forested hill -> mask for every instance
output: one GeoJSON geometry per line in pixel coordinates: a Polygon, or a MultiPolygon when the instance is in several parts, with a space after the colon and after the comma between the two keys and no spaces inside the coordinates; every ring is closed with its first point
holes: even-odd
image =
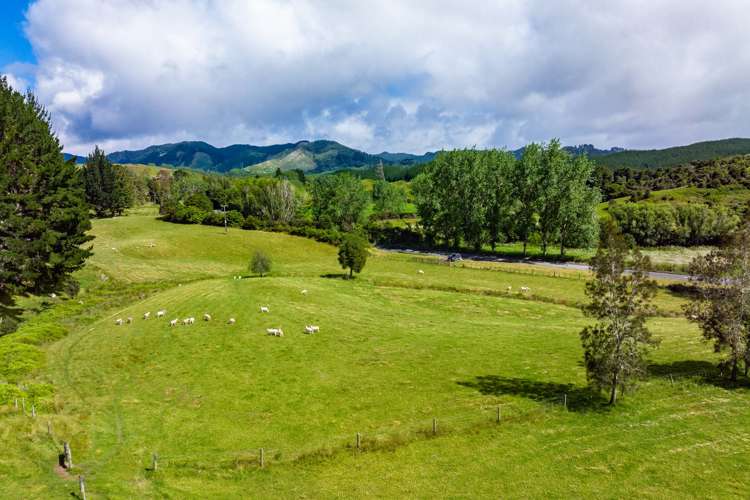
{"type": "Polygon", "coordinates": [[[594,158],[598,164],[612,168],[627,168],[646,169],[677,166],[697,161],[703,161],[737,155],[750,154],[750,139],[739,138],[700,142],[689,145],[656,150],[630,150],[599,156],[594,158]]]}
{"type": "MultiPolygon", "coordinates": [[[[208,171],[225,172],[238,169],[261,173],[274,171],[278,168],[284,171],[296,169],[320,172],[356,167],[374,166],[380,163],[409,165],[423,163],[432,159],[434,152],[423,155],[415,155],[403,153],[382,153],[378,155],[369,154],[343,145],[334,141],[318,140],[265,146],[239,145],[218,148],[204,142],[195,141],[151,146],[141,150],[115,152],[108,155],[111,161],[121,164],[150,164],[192,168],[208,171]]],[[[79,156],[76,161],[86,161],[79,156]]]]}

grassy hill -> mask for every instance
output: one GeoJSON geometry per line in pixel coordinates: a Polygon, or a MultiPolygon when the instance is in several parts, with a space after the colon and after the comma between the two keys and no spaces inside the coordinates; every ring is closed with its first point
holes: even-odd
{"type": "Polygon", "coordinates": [[[750,139],[738,138],[701,142],[685,146],[673,147],[664,149],[644,150],[629,150],[595,157],[595,161],[599,164],[612,168],[628,168],[645,169],[681,165],[697,161],[711,160],[717,158],[750,153],[750,139]]]}
{"type": "MultiPolygon", "coordinates": [[[[586,388],[578,332],[588,322],[574,306],[584,300],[585,277],[577,272],[478,262],[450,267],[436,259],[375,252],[358,280],[340,280],[335,248],[304,239],[273,233],[168,224],[146,212],[94,222],[94,255],[81,276],[85,290],[79,298],[53,306],[36,320],[61,308],[88,312],[65,315],[70,334],[44,348],[45,362],[30,379],[55,386],[55,397],[35,399],[39,413],[34,420],[6,404],[0,412],[0,423],[6,452],[0,460],[6,496],[46,498],[68,496],[77,490],[76,473],[84,474],[90,497],[342,497],[491,497],[679,497],[688,496],[743,497],[750,473],[750,395],[746,389],[727,389],[713,380],[715,355],[694,326],[678,316],[683,300],[661,288],[657,302],[663,314],[648,321],[662,344],[652,357],[651,377],[613,409],[586,388]],[[258,247],[271,253],[275,267],[269,278],[232,279],[245,271],[249,254],[258,247]],[[144,311],[168,310],[168,318],[197,317],[199,324],[170,328],[164,320],[141,320],[144,311]],[[63,439],[71,443],[76,469],[72,476],[54,468],[63,439]],[[123,291],[119,302],[93,306],[101,288],[117,284],[123,291]],[[321,332],[310,337],[301,333],[305,323],[319,324],[321,332]],[[284,338],[266,336],[266,327],[283,327],[284,338]],[[132,325],[114,326],[115,317],[135,317],[132,325]],[[705,370],[709,376],[668,376],[705,370]],[[258,468],[259,448],[264,448],[265,469],[258,468]],[[159,470],[151,470],[152,453],[159,455],[159,470]],[[532,287],[528,297],[516,292],[522,286],[532,287]],[[361,433],[361,451],[355,450],[356,433],[361,433]],[[214,315],[211,322],[199,321],[204,312],[214,315]],[[260,314],[259,305],[270,305],[271,313],[260,314]],[[140,295],[127,292],[152,287],[140,295]]],[[[22,335],[35,325],[33,319],[14,335],[22,335]]],[[[0,352],[11,340],[0,337],[0,352]]]]}

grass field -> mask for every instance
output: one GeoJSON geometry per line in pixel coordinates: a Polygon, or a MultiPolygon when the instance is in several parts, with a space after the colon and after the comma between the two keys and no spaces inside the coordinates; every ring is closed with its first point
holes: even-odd
{"type": "Polygon", "coordinates": [[[62,439],[71,442],[77,473],[85,474],[90,498],[385,497],[745,497],[750,471],[750,398],[747,387],[726,388],[712,377],[716,358],[694,327],[677,315],[684,300],[661,289],[657,301],[662,314],[649,322],[662,346],[652,354],[651,377],[613,409],[586,388],[578,332],[587,321],[575,306],[584,300],[584,274],[566,271],[542,271],[521,265],[470,263],[452,268],[435,259],[374,252],[360,278],[343,281],[333,247],[281,234],[167,224],[147,212],[94,223],[95,253],[82,276],[81,308],[95,302],[104,283],[148,292],[124,294],[122,302],[100,301],[96,313],[65,318],[71,333],[44,348],[46,361],[29,380],[54,386],[54,398],[38,398],[39,415],[35,420],[6,405],[0,413],[0,431],[6,452],[0,459],[1,497],[58,498],[77,491],[76,477],[54,470],[62,439]],[[245,273],[249,256],[256,247],[272,254],[275,268],[269,277],[234,280],[233,275],[245,273]],[[165,320],[141,320],[142,312],[165,308],[169,318],[196,316],[198,324],[170,328],[165,320]],[[301,330],[308,323],[319,324],[322,332],[307,337],[301,330]],[[284,338],[265,336],[266,327],[283,327],[284,338]],[[135,317],[132,325],[114,326],[115,317],[135,317]],[[159,455],[159,470],[150,471],[153,452],[159,455]],[[265,468],[258,468],[258,449],[264,448],[265,468]],[[527,296],[516,292],[522,285],[532,288],[527,296]],[[214,316],[211,322],[199,321],[205,311],[214,316]],[[270,305],[271,313],[260,314],[259,305],[270,305]],[[354,449],[359,431],[362,451],[354,449]]]}

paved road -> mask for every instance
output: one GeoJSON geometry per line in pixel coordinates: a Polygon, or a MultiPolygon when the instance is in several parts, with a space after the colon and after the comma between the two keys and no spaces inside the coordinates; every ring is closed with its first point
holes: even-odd
{"type": "MultiPolygon", "coordinates": [[[[462,259],[478,261],[498,262],[514,264],[537,265],[541,267],[566,269],[584,271],[589,271],[589,265],[572,262],[555,262],[486,255],[461,253],[462,259]]],[[[405,248],[391,248],[377,247],[381,250],[392,252],[404,253],[412,255],[418,255],[442,257],[446,257],[455,252],[436,250],[426,252],[405,248]]],[[[660,280],[689,281],[689,275],[676,273],[655,271],[650,273],[651,278],[660,280]]]]}

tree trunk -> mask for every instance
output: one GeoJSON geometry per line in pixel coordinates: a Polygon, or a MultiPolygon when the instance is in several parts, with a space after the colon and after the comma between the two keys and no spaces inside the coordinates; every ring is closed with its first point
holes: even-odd
{"type": "Polygon", "coordinates": [[[352,279],[353,275],[353,268],[350,267],[349,274],[349,279],[352,279]]]}
{"type": "Polygon", "coordinates": [[[732,363],[732,368],[730,378],[733,382],[736,382],[737,378],[738,370],[738,362],[736,358],[735,358],[732,363]]]}
{"type": "Polygon", "coordinates": [[[616,374],[613,376],[610,394],[609,404],[612,405],[616,404],[617,396],[617,386],[618,378],[616,374]]]}
{"type": "Polygon", "coordinates": [[[564,242],[561,238],[560,245],[560,256],[563,257],[564,257],[564,248],[565,250],[564,243],[564,242]]]}
{"type": "Polygon", "coordinates": [[[527,241],[528,240],[524,239],[523,244],[523,257],[526,257],[527,249],[527,241]]]}

